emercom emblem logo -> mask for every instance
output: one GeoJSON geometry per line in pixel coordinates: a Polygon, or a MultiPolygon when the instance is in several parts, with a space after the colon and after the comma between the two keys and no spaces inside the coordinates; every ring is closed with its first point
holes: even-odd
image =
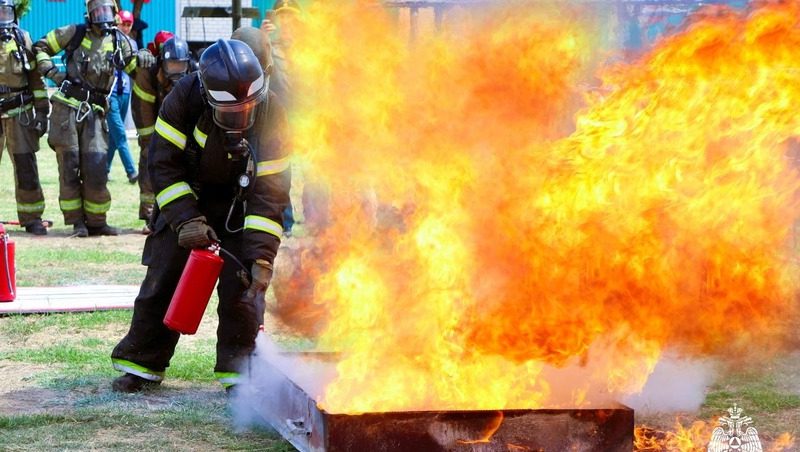
{"type": "Polygon", "coordinates": [[[743,410],[734,403],[733,407],[728,409],[729,416],[724,416],[719,419],[719,426],[714,429],[707,450],[709,452],[762,452],[762,446],[756,429],[747,425],[752,424],[752,419],[748,416],[742,417],[741,415],[743,410]]]}

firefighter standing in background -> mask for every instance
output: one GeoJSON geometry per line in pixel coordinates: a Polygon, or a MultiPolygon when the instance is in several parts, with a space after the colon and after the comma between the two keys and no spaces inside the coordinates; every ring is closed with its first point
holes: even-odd
{"type": "Polygon", "coordinates": [[[144,49],[136,52],[128,37],[115,28],[116,6],[112,0],[86,0],[86,24],[68,25],[50,31],[34,45],[39,70],[44,76],[53,80],[60,87],[52,96],[48,143],[56,152],[59,170],[60,193],[59,202],[66,224],[73,225],[74,235],[80,237],[91,235],[118,235],[118,230],[107,224],[106,216],[111,204],[111,197],[107,187],[108,178],[107,167],[108,134],[105,115],[109,107],[108,96],[114,83],[115,69],[122,69],[131,75],[137,66],[148,67],[154,63],[154,57],[144,49]],[[58,71],[50,58],[63,50],[67,73],[58,71]]]}
{"type": "Polygon", "coordinates": [[[47,131],[47,117],[49,110],[49,103],[43,81],[39,73],[35,71],[36,63],[29,34],[18,27],[14,0],[0,0],[0,122],[2,126],[2,136],[0,136],[0,158],[2,154],[2,138],[5,139],[14,170],[16,204],[20,224],[24,225],[27,232],[37,235],[46,235],[47,231],[42,224],[41,218],[45,207],[44,198],[39,179],[36,156],[39,146],[39,138],[47,131]]]}
{"type": "MultiPolygon", "coordinates": [[[[132,110],[133,119],[137,129],[140,149],[139,168],[139,183],[140,193],[139,218],[146,221],[150,220],[155,198],[147,171],[147,154],[150,141],[155,129],[158,112],[164,99],[177,81],[190,72],[190,62],[191,54],[187,42],[179,37],[173,36],[160,45],[157,64],[146,70],[137,71],[133,89],[132,110]]],[[[146,224],[142,232],[148,235],[151,231],[150,225],[146,224]]]]}
{"type": "MultiPolygon", "coordinates": [[[[225,261],[218,285],[219,302],[215,374],[227,391],[238,381],[239,373],[248,361],[264,312],[264,294],[271,278],[273,261],[280,243],[282,212],[288,203],[289,187],[284,174],[289,165],[285,140],[286,114],[268,88],[269,53],[266,49],[258,58],[247,44],[240,40],[221,40],[206,49],[200,58],[198,71],[182,78],[162,103],[150,146],[148,170],[157,200],[153,233],[147,238],[142,260],[148,269],[135,303],[130,330],[112,352],[113,366],[126,373],[113,381],[112,389],[123,392],[135,392],[161,382],[180,335],[166,328],[162,322],[192,248],[204,248],[219,240],[223,249],[225,261]]],[[[260,48],[269,49],[266,40],[260,48]]]]}

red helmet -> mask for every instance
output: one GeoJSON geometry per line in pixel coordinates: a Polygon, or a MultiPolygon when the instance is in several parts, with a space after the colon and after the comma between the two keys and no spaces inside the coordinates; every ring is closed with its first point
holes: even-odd
{"type": "Polygon", "coordinates": [[[154,41],[147,44],[148,49],[154,56],[159,57],[161,48],[166,41],[174,37],[174,33],[164,30],[160,30],[155,36],[154,41]]]}
{"type": "Polygon", "coordinates": [[[131,25],[134,21],[134,17],[132,13],[130,11],[126,10],[121,10],[118,14],[118,16],[120,23],[131,23],[131,25]]]}

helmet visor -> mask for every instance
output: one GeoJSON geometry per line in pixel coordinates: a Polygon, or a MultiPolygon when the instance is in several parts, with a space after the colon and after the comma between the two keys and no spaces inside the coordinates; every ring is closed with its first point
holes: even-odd
{"type": "Polygon", "coordinates": [[[14,7],[9,5],[0,6],[0,26],[7,26],[13,24],[15,19],[14,7]]]}
{"type": "Polygon", "coordinates": [[[227,130],[240,131],[248,129],[252,126],[254,121],[256,108],[267,96],[267,88],[270,79],[261,75],[258,80],[251,85],[251,92],[246,99],[238,103],[231,93],[211,90],[207,91],[209,103],[214,111],[214,121],[220,127],[227,130]]]}
{"type": "Polygon", "coordinates": [[[90,11],[89,16],[90,22],[94,24],[109,23],[115,23],[115,15],[112,6],[108,5],[101,5],[96,7],[90,11]]]}
{"type": "Polygon", "coordinates": [[[185,60],[168,59],[164,59],[162,64],[162,68],[167,78],[174,80],[179,78],[188,73],[189,67],[189,61],[185,60]]]}
{"type": "Polygon", "coordinates": [[[254,123],[256,108],[259,102],[250,102],[245,104],[241,104],[235,109],[228,107],[213,107],[214,111],[213,121],[220,127],[226,130],[237,131],[243,131],[249,129],[254,123]]]}

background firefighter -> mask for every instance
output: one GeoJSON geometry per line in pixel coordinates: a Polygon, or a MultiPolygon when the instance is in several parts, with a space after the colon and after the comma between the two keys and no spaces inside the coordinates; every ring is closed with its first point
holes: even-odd
{"type": "MultiPolygon", "coordinates": [[[[148,169],[158,199],[153,232],[147,239],[142,259],[148,270],[135,303],[130,330],[112,352],[112,361],[115,368],[127,373],[112,382],[115,391],[133,392],[161,382],[180,335],[166,328],[162,322],[188,257],[191,248],[204,248],[218,240],[226,251],[237,258],[226,255],[218,286],[218,315],[216,376],[227,390],[238,381],[240,371],[254,348],[254,341],[264,315],[264,294],[271,278],[273,261],[280,243],[282,212],[288,203],[289,189],[284,173],[289,165],[285,142],[286,114],[268,90],[268,73],[263,70],[268,53],[260,61],[244,41],[218,40],[201,55],[198,72],[182,78],[166,98],[159,113],[150,147],[148,169]],[[251,271],[249,280],[235,260],[251,271]]],[[[259,48],[269,49],[265,41],[259,48]]]]}
{"type": "MultiPolygon", "coordinates": [[[[3,131],[0,139],[4,139],[14,169],[15,191],[18,219],[27,232],[37,235],[44,235],[48,232],[43,225],[41,219],[45,206],[44,198],[39,179],[36,153],[39,149],[39,138],[47,131],[47,116],[49,112],[49,103],[43,81],[36,68],[31,38],[27,32],[19,28],[13,0],[0,0],[0,122],[3,131]]],[[[3,144],[0,140],[0,157],[2,157],[3,144]]]]}
{"type": "MultiPolygon", "coordinates": [[[[115,83],[109,98],[109,108],[106,115],[107,124],[109,131],[108,135],[110,143],[108,150],[107,165],[108,172],[110,173],[114,156],[118,152],[130,183],[134,184],[138,179],[138,174],[129,147],[126,133],[125,120],[128,111],[132,82],[130,76],[118,67],[115,71],[115,83]]],[[[134,22],[134,16],[130,11],[122,10],[117,14],[117,28],[128,37],[134,22]]]]}
{"type": "MultiPolygon", "coordinates": [[[[165,42],[158,44],[158,35],[154,44],[159,48],[157,64],[146,70],[138,70],[134,82],[132,104],[132,116],[137,129],[140,149],[139,168],[139,186],[140,190],[139,219],[149,221],[155,200],[147,170],[147,154],[150,141],[155,129],[155,125],[159,110],[164,99],[179,79],[190,72],[190,62],[191,54],[187,42],[179,37],[173,36],[170,32],[170,36],[165,42]]],[[[150,227],[146,223],[143,232],[150,233],[150,227]]]]}
{"type": "Polygon", "coordinates": [[[108,133],[105,115],[109,107],[108,96],[114,83],[115,69],[122,69],[129,74],[133,73],[138,65],[148,67],[154,63],[152,55],[146,50],[135,52],[131,40],[115,28],[116,6],[112,0],[88,0],[86,4],[86,24],[68,25],[52,30],[34,44],[39,71],[60,87],[51,97],[52,109],[48,143],[56,152],[58,162],[60,187],[59,200],[66,224],[73,225],[74,234],[79,237],[91,235],[117,235],[118,231],[107,224],[106,215],[111,205],[111,197],[107,187],[107,163],[108,133]],[[51,60],[51,56],[63,51],[67,72],[59,72],[51,60]]]}

